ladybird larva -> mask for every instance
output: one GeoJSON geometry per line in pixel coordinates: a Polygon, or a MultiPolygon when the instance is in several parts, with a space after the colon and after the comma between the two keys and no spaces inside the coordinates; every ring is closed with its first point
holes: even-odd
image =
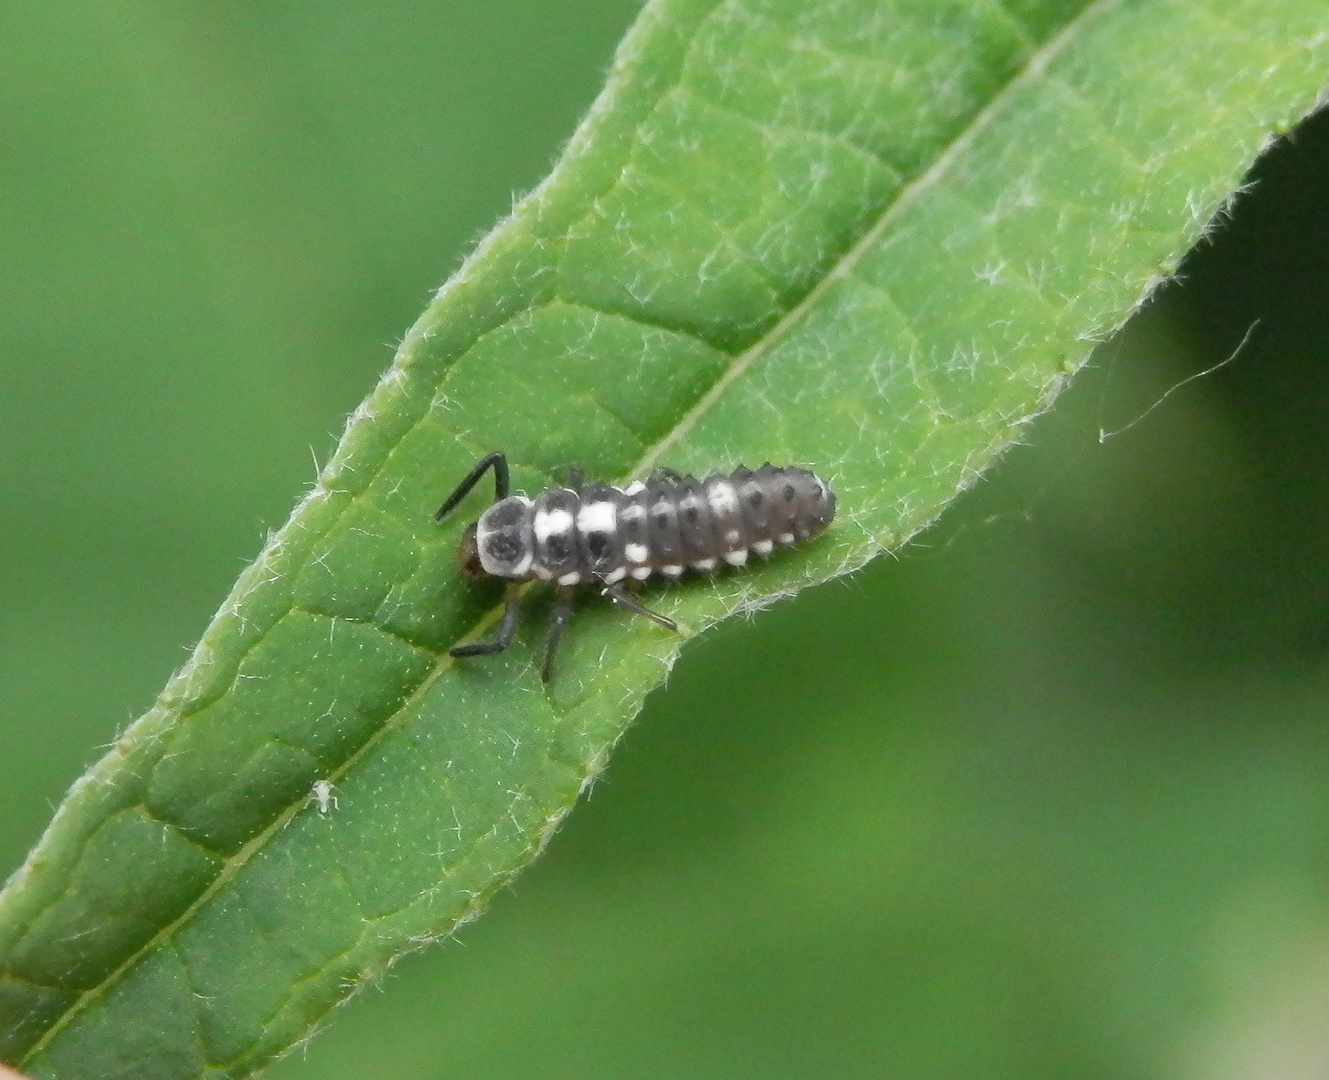
{"type": "Polygon", "coordinates": [[[549,487],[533,498],[509,492],[509,472],[505,454],[497,451],[483,457],[437,511],[438,521],[450,514],[491,467],[495,475],[495,501],[464,533],[457,556],[464,571],[475,578],[497,577],[511,581],[498,633],[492,640],[462,644],[448,650],[455,657],[497,654],[509,646],[518,623],[517,584],[534,580],[554,582],[559,590],[546,642],[542,678],[548,680],[555,648],[570,614],[572,590],[580,584],[594,584],[616,604],[676,631],[673,621],[643,607],[625,591],[625,584],[658,575],[676,581],[687,569],[709,574],[722,565],[745,566],[751,552],[762,556],[818,535],[833,521],[836,498],[828,484],[807,469],[766,465],[754,471],[740,466],[727,475],[712,473],[701,480],[663,468],[624,488],[611,485],[583,485],[580,469],[574,469],[567,487],[549,487]]]}

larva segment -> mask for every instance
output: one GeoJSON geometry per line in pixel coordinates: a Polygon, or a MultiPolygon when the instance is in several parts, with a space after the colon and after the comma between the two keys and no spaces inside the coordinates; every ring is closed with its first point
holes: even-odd
{"type": "Polygon", "coordinates": [[[623,574],[636,580],[644,580],[651,575],[650,543],[648,519],[650,495],[644,483],[636,482],[625,489],[623,503],[619,512],[619,529],[623,547],[623,574]]]}
{"type": "MultiPolygon", "coordinates": [[[[773,547],[769,537],[769,501],[763,477],[741,466],[733,472],[732,479],[739,497],[740,511],[748,546],[762,555],[769,554],[773,547]]],[[[772,468],[768,465],[758,472],[765,472],[772,468]]]]}
{"type": "Polygon", "coordinates": [[[779,544],[787,546],[809,538],[826,527],[830,520],[824,505],[824,499],[828,490],[814,474],[803,469],[787,468],[773,471],[767,482],[768,493],[771,497],[771,520],[772,538],[779,544]]]}
{"type": "Polygon", "coordinates": [[[712,521],[716,554],[720,560],[734,566],[743,566],[748,556],[748,541],[739,504],[737,488],[733,478],[712,474],[702,483],[712,521]]]}
{"type": "Polygon", "coordinates": [[[678,510],[679,530],[684,562],[687,567],[704,573],[714,570],[717,564],[716,541],[712,517],[703,484],[690,476],[678,483],[675,494],[678,510]]]}
{"type": "Polygon", "coordinates": [[[680,527],[676,489],[672,482],[663,478],[654,478],[646,484],[648,514],[647,529],[648,564],[652,570],[675,580],[683,573],[686,563],[680,527]]]}
{"type": "Polygon", "coordinates": [[[585,489],[581,494],[576,516],[576,528],[584,572],[592,579],[599,578],[611,583],[621,579],[626,571],[624,565],[624,544],[619,521],[619,515],[625,501],[624,493],[618,488],[605,485],[597,485],[585,489]]]}
{"type": "Polygon", "coordinates": [[[534,541],[532,570],[540,580],[552,580],[561,585],[579,584],[583,579],[582,559],[576,532],[576,520],[579,507],[579,499],[576,493],[567,488],[549,488],[534,499],[533,531],[534,541]]]}

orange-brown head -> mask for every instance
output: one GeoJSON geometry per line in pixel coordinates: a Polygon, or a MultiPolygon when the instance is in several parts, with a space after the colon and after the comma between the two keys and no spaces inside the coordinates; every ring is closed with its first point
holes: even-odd
{"type": "Polygon", "coordinates": [[[474,579],[479,580],[491,577],[484,569],[481,562],[477,540],[478,521],[468,526],[462,536],[459,546],[457,555],[459,563],[464,573],[474,579]]]}

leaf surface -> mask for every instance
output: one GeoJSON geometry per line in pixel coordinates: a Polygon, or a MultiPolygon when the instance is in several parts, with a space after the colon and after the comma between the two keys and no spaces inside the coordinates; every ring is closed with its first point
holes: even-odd
{"type": "Polygon", "coordinates": [[[390,372],[353,417],[333,462],[237,587],[161,700],[72,791],[42,842],[0,899],[0,1054],[37,1077],[245,1076],[302,1037],[327,1010],[405,951],[450,932],[539,851],[688,637],[722,618],[855,568],[921,529],[989,464],[1203,232],[1271,132],[1285,129],[1313,105],[1329,59],[1321,12],[1299,0],[1139,0],[1134,3],[668,0],[649,5],[621,49],[609,84],[552,175],[482,245],[409,333],[390,372]],[[454,662],[445,649],[493,628],[497,592],[462,581],[452,552],[482,493],[442,527],[431,520],[440,499],[482,452],[506,450],[518,489],[535,492],[576,462],[595,477],[629,479],[658,463],[697,472],[765,461],[811,465],[839,492],[840,516],[826,537],[749,572],[689,583],[651,600],[685,628],[681,638],[588,601],[567,637],[553,683],[538,681],[539,601],[515,647],[499,658],[454,662]],[[336,785],[325,814],[309,797],[320,780],[336,785]]]}

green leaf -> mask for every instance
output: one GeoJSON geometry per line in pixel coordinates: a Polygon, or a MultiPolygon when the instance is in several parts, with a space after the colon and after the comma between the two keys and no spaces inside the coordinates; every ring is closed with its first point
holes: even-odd
{"type": "Polygon", "coordinates": [[[541,848],[688,637],[722,618],[850,570],[921,529],[990,463],[1204,231],[1271,131],[1283,130],[1313,104],[1329,58],[1321,10],[1294,0],[1007,4],[666,0],[649,6],[622,48],[607,88],[551,177],[488,238],[410,332],[390,372],[358,412],[319,483],[241,579],[184,670],[71,793],[42,842],[0,898],[0,1054],[38,1077],[246,1075],[303,1036],[321,1015],[402,953],[452,931],[541,848]],[[496,593],[461,580],[453,554],[466,515],[436,527],[430,512],[479,454],[496,447],[511,455],[517,487],[534,491],[577,462],[595,476],[627,479],[658,463],[698,471],[766,460],[810,464],[834,483],[842,512],[825,538],[746,573],[690,583],[656,599],[686,630],[681,638],[588,601],[569,634],[554,682],[540,685],[538,616],[503,657],[453,662],[445,649],[492,626],[496,593]],[[309,797],[318,780],[337,785],[326,814],[309,797]]]}

